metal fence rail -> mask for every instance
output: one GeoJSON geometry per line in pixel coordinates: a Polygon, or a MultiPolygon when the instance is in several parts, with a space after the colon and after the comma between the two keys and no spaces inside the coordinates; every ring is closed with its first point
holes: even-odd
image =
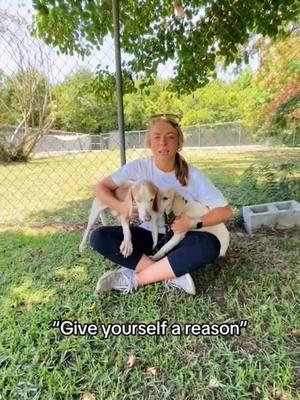
{"type": "MultiPolygon", "coordinates": [[[[120,146],[119,134],[117,131],[106,133],[99,135],[53,130],[49,130],[48,134],[41,138],[34,151],[34,155],[56,153],[60,152],[65,154],[74,152],[111,149],[118,149],[120,146]]],[[[227,146],[235,146],[256,144],[256,142],[244,126],[243,122],[237,121],[212,124],[202,124],[182,127],[185,139],[185,145],[190,147],[227,146]]],[[[136,149],[145,148],[146,129],[138,131],[125,131],[125,141],[127,149],[136,149]]],[[[16,127],[9,127],[4,130],[0,131],[0,142],[4,143],[9,141],[16,127]]],[[[18,134],[22,136],[23,132],[21,129],[18,134]]]]}

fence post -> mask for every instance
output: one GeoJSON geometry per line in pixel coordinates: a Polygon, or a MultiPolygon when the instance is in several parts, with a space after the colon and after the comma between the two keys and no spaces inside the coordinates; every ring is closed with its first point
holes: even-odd
{"type": "Polygon", "coordinates": [[[116,87],[118,107],[118,123],[120,142],[120,153],[121,165],[126,164],[125,137],[124,121],[123,100],[122,76],[121,61],[120,40],[119,17],[119,0],[112,0],[113,11],[114,33],[115,56],[116,76],[116,87]]]}
{"type": "Polygon", "coordinates": [[[201,147],[201,127],[202,126],[198,125],[198,146],[201,147]]]}

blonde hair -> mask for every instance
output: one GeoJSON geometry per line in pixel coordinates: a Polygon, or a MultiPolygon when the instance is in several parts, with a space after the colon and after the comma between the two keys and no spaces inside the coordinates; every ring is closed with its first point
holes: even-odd
{"type": "MultiPolygon", "coordinates": [[[[163,116],[153,117],[150,122],[146,135],[146,144],[149,148],[151,144],[151,130],[154,124],[161,121],[164,121],[170,124],[174,128],[175,128],[178,134],[178,140],[179,146],[178,150],[181,150],[184,142],[184,138],[182,130],[178,122],[174,118],[167,116],[161,115],[163,116]]],[[[177,150],[175,158],[175,176],[182,186],[187,186],[188,183],[189,173],[188,165],[185,159],[180,155],[177,150]]]]}

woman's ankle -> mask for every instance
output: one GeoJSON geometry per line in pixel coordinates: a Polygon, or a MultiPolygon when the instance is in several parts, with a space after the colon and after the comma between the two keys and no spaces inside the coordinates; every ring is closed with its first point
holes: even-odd
{"type": "Polygon", "coordinates": [[[147,268],[154,263],[156,262],[154,261],[147,256],[145,255],[143,255],[137,265],[135,269],[135,270],[137,273],[142,271],[147,268]]]}

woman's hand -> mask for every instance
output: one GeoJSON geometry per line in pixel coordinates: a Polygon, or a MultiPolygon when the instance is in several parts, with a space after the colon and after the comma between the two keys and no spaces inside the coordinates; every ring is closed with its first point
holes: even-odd
{"type": "Polygon", "coordinates": [[[177,217],[171,226],[172,231],[176,234],[186,233],[188,231],[193,228],[193,219],[184,213],[181,214],[181,215],[177,217]]]}

